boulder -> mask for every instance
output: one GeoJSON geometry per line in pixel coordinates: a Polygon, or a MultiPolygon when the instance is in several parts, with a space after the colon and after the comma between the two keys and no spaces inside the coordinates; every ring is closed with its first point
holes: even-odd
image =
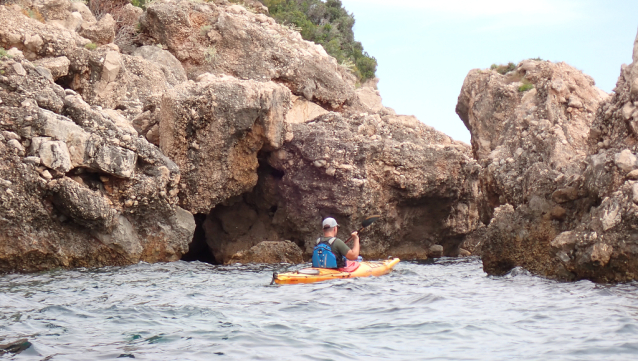
{"type": "Polygon", "coordinates": [[[111,14],[106,13],[99,21],[94,23],[84,22],[81,26],[79,33],[81,36],[90,40],[97,45],[105,45],[113,42],[115,35],[116,23],[111,14]]]}
{"type": "Polygon", "coordinates": [[[429,248],[428,255],[431,258],[438,258],[442,257],[444,253],[444,249],[443,246],[439,245],[433,245],[429,248]]]}
{"type": "Polygon", "coordinates": [[[132,55],[141,57],[160,66],[168,82],[174,86],[180,83],[187,81],[186,73],[181,63],[171,53],[156,46],[142,46],[134,51],[132,55]]]}
{"type": "Polygon", "coordinates": [[[66,173],[72,169],[71,158],[66,143],[59,141],[45,141],[40,144],[37,155],[40,159],[42,164],[51,169],[61,173],[66,173]]]}
{"type": "Polygon", "coordinates": [[[65,55],[60,57],[52,58],[43,58],[39,60],[33,64],[44,67],[50,71],[53,79],[56,80],[67,75],[68,75],[70,63],[69,59],[65,55]]]}
{"type": "Polygon", "coordinates": [[[228,263],[259,263],[272,264],[279,263],[298,264],[303,262],[302,251],[296,244],[290,241],[277,242],[275,241],[263,241],[252,247],[246,251],[241,251],[232,256],[228,263]]]}
{"type": "Polygon", "coordinates": [[[185,0],[172,0],[152,3],[141,19],[144,32],[158,43],[166,46],[185,67],[190,79],[195,79],[200,75],[207,72],[218,74],[231,74],[241,79],[252,79],[260,81],[275,81],[288,87],[294,94],[333,109],[339,108],[354,98],[354,84],[355,78],[319,45],[303,40],[299,33],[277,24],[273,19],[261,14],[255,14],[238,5],[208,2],[204,4],[185,0]]]}

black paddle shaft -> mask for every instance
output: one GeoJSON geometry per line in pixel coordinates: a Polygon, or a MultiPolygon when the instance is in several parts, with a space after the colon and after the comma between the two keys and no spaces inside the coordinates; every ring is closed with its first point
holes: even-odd
{"type": "MultiPolygon", "coordinates": [[[[358,233],[362,231],[367,227],[373,223],[380,218],[380,215],[375,215],[367,217],[362,223],[362,227],[356,232],[358,233]]],[[[345,242],[347,243],[353,239],[353,236],[350,236],[345,242]]]]}

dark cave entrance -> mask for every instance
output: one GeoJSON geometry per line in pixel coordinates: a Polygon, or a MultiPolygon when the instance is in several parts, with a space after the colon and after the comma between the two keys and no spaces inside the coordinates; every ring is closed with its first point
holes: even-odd
{"type": "Polygon", "coordinates": [[[203,226],[207,216],[206,214],[195,214],[194,216],[196,224],[196,228],[194,234],[193,239],[189,246],[189,251],[182,256],[181,260],[189,262],[198,261],[215,265],[219,264],[216,260],[210,248],[207,243],[205,231],[203,226]]]}
{"type": "Polygon", "coordinates": [[[61,77],[56,80],[55,79],[55,83],[65,89],[72,89],[72,85],[74,76],[71,74],[61,77]]]}
{"type": "Polygon", "coordinates": [[[181,259],[185,261],[199,261],[214,264],[218,264],[228,261],[228,256],[239,250],[246,249],[261,241],[274,241],[291,240],[303,248],[304,245],[294,226],[286,223],[285,216],[286,208],[282,202],[279,192],[280,184],[285,175],[283,171],[274,168],[268,162],[269,152],[262,151],[258,155],[259,166],[257,170],[258,178],[256,186],[251,190],[238,196],[232,197],[219,204],[208,214],[195,214],[196,228],[193,240],[189,246],[189,251],[181,259]]]}

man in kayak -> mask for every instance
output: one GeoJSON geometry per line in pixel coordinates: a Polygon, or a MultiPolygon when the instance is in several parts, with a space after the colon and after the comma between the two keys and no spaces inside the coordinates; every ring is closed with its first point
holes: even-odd
{"type": "Polygon", "coordinates": [[[329,217],[323,220],[323,237],[317,239],[313,256],[313,267],[330,268],[336,268],[346,270],[352,267],[358,266],[358,264],[352,265],[353,262],[347,262],[347,260],[355,261],[359,258],[360,247],[358,233],[356,231],[351,234],[354,242],[352,250],[340,239],[336,238],[339,226],[334,218],[329,217]],[[323,254],[324,250],[330,250],[331,254],[323,254]]]}

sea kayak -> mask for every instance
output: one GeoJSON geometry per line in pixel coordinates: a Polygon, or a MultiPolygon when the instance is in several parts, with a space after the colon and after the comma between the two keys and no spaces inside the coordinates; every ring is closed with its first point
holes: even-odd
{"type": "Polygon", "coordinates": [[[367,261],[361,262],[358,268],[352,272],[345,272],[334,269],[316,268],[307,268],[292,272],[288,272],[279,274],[273,274],[273,282],[277,284],[289,284],[312,283],[336,279],[343,279],[374,276],[380,276],[389,273],[400,261],[399,257],[382,261],[367,261]]]}

